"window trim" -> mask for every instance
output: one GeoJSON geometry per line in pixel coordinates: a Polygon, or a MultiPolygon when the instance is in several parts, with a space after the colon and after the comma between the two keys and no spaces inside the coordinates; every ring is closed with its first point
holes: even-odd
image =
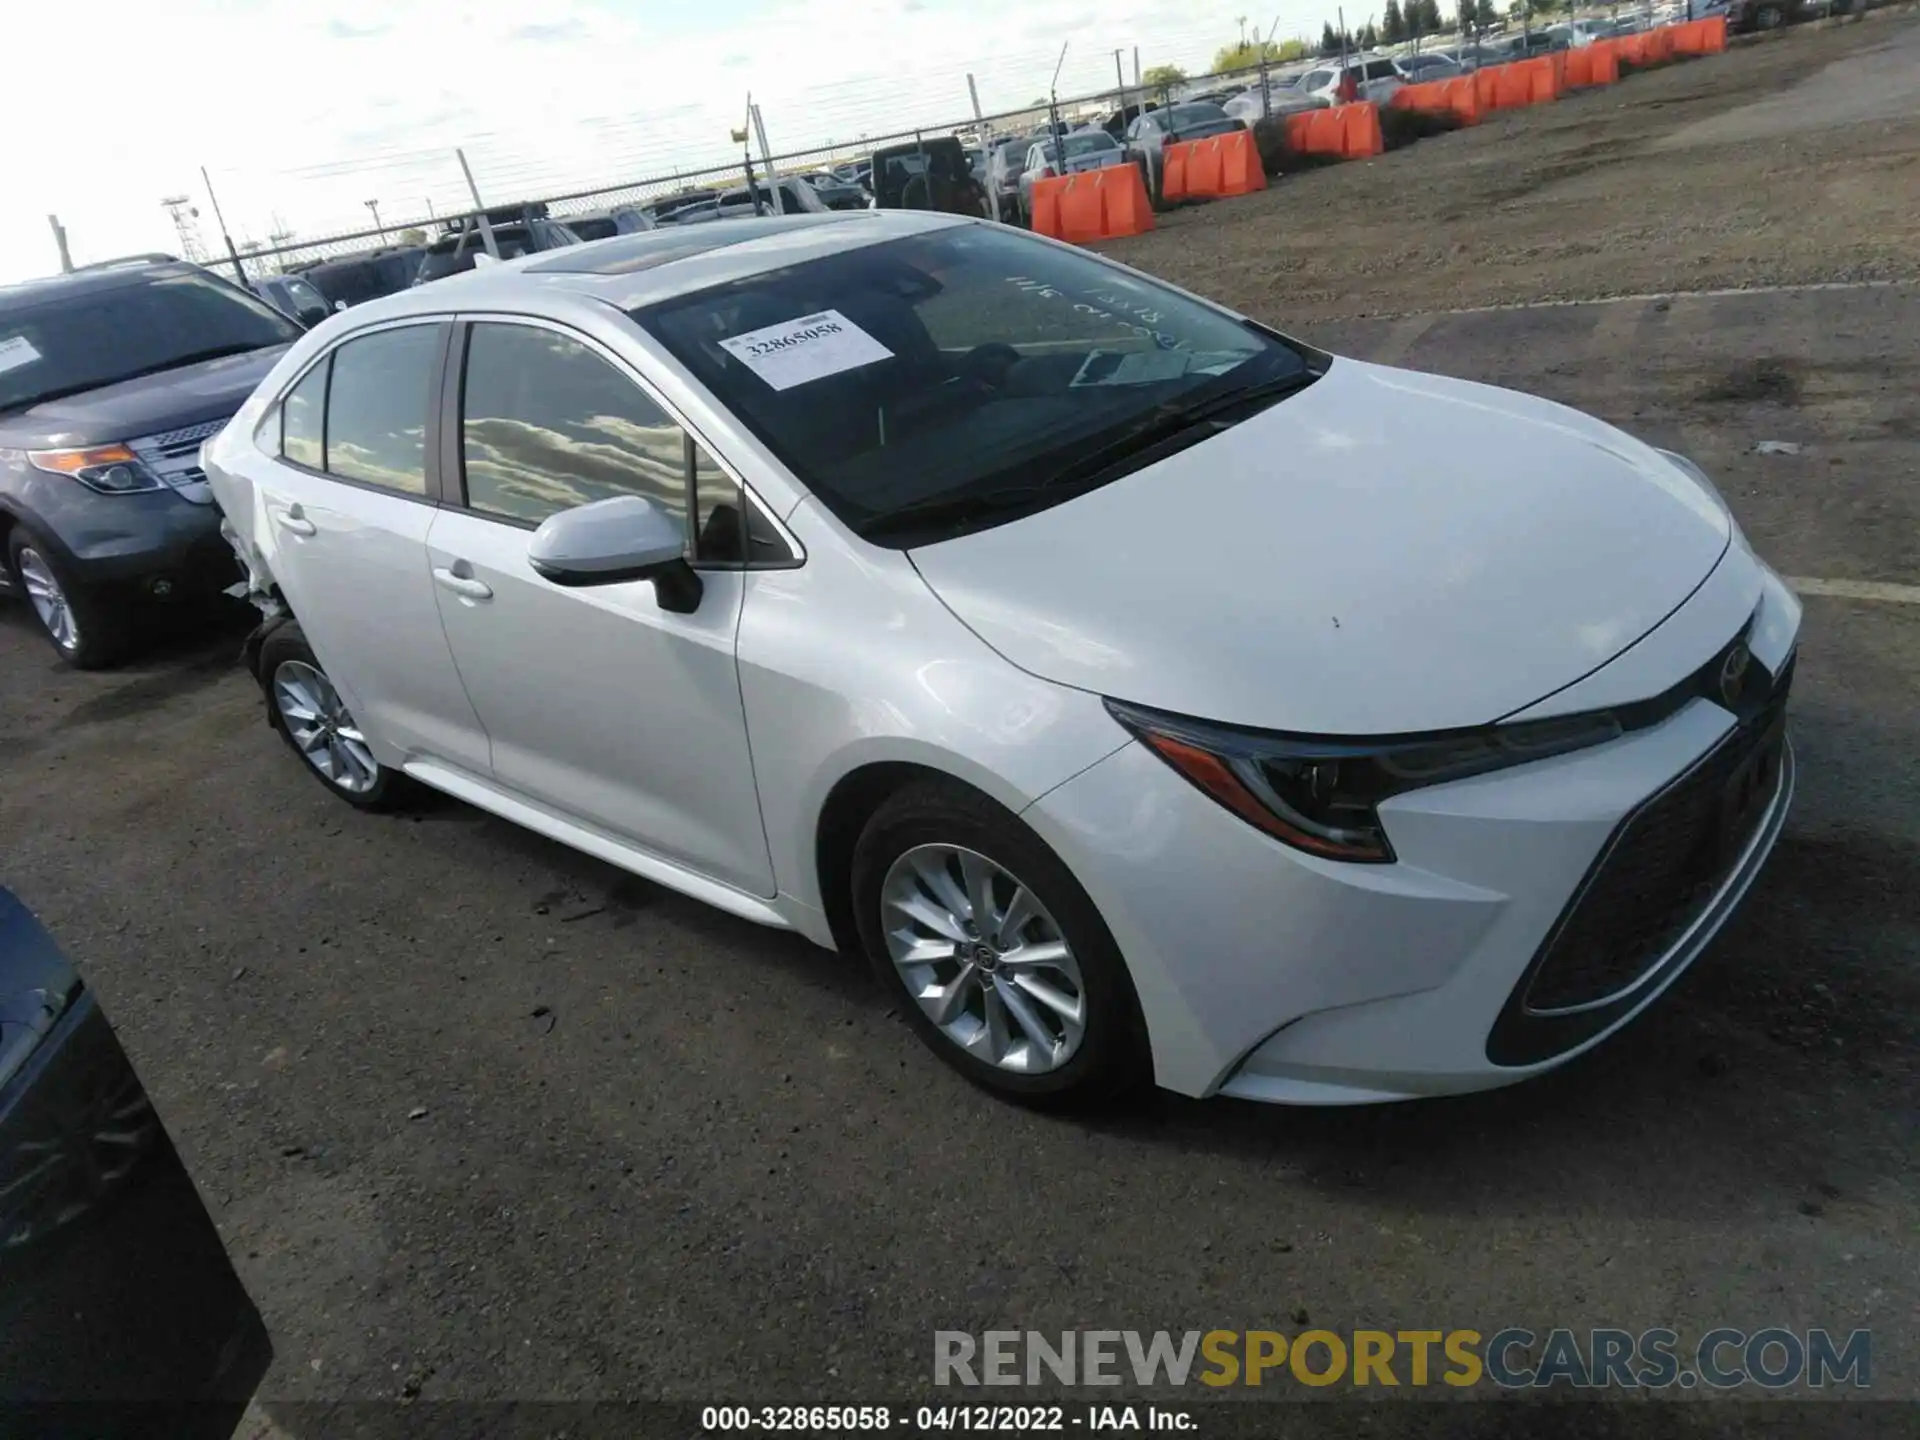
{"type": "Polygon", "coordinates": [[[441,493],[440,436],[442,409],[435,399],[443,392],[450,339],[454,327],[448,315],[434,314],[407,316],[369,324],[335,340],[306,363],[278,391],[271,407],[276,444],[270,458],[295,472],[377,494],[438,507],[441,493]],[[424,490],[420,493],[404,491],[326,470],[326,441],[331,404],[332,361],[339,350],[354,341],[391,330],[432,325],[441,330],[439,353],[434,357],[424,398],[426,407],[423,441],[424,490]],[[315,468],[284,456],[284,405],[289,396],[322,363],[330,368],[323,391],[321,446],[322,468],[315,468]]]}
{"type": "MultiPolygon", "coordinates": [[[[633,364],[606,343],[572,325],[547,316],[518,312],[490,310],[459,313],[450,329],[439,400],[440,472],[443,484],[439,507],[531,532],[538,529],[538,523],[474,508],[467,501],[463,438],[464,394],[467,355],[472,329],[481,324],[511,324],[549,330],[582,345],[610,365],[645,396],[737,486],[745,504],[753,506],[788,551],[781,560],[714,561],[693,559],[697,505],[695,476],[691,451],[685,452],[687,496],[687,562],[697,571],[731,571],[792,569],[805,565],[806,551],[732,461],[727,458],[633,364]]],[[[747,517],[743,509],[741,545],[743,554],[749,550],[747,517]]]]}

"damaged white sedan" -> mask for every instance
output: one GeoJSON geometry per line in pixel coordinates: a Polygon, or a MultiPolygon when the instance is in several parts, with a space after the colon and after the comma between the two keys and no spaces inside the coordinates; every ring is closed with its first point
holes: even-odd
{"type": "Polygon", "coordinates": [[[1339,1104],[1490,1088],[1563,1062],[1629,1022],[1697,956],[1749,887],[1780,832],[1793,787],[1784,717],[1801,611],[1696,467],[1569,409],[1518,394],[1336,358],[1093,255],[996,226],[919,212],[724,221],[540,254],[352,309],[298,342],[203,458],[267,619],[250,646],[275,726],[330,791],[366,809],[424,783],[747,919],[867,955],[929,1046],[976,1082],[1033,1103],[1097,1100],[1149,1078],[1180,1093],[1339,1104]]]}

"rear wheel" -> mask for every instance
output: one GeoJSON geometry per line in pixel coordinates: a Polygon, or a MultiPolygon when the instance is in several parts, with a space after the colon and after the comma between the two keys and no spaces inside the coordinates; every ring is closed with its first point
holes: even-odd
{"type": "Polygon", "coordinates": [[[377,761],[362,732],[295,622],[274,629],[261,643],[257,668],[273,724],[315,778],[340,799],[365,810],[388,809],[405,796],[406,778],[377,761]]]}
{"type": "Polygon", "coordinates": [[[1784,8],[1780,4],[1768,3],[1759,6],[1755,13],[1755,25],[1758,30],[1767,31],[1777,28],[1784,22],[1785,16],[1784,8]]]}
{"type": "Polygon", "coordinates": [[[1109,1103],[1138,1089],[1150,1076],[1144,1028],[1125,963],[1092,902],[1053,852],[1012,814],[967,787],[929,780],[896,792],[869,820],[856,847],[852,876],[853,899],[863,944],[884,985],[903,998],[908,1021],[928,1046],[967,1078],[996,1094],[1038,1106],[1065,1108],[1109,1103]]]}
{"type": "Polygon", "coordinates": [[[99,669],[112,665],[126,654],[131,626],[123,606],[113,596],[84,586],[70,572],[51,545],[23,524],[8,535],[7,553],[15,583],[59,657],[77,669],[99,669]]]}

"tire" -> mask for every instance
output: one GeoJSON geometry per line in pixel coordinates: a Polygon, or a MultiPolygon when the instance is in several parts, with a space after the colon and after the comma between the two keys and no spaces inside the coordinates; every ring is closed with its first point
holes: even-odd
{"type": "Polygon", "coordinates": [[[391,810],[407,797],[412,785],[406,777],[375,760],[296,621],[288,621],[271,630],[260,643],[257,672],[273,727],[301,760],[302,768],[333,795],[360,810],[375,811],[391,810]]]}
{"type": "Polygon", "coordinates": [[[1756,10],[1754,22],[1756,29],[1763,31],[1770,31],[1781,26],[1785,18],[1785,13],[1782,7],[1776,4],[1763,4],[1756,10]]]}
{"type": "Polygon", "coordinates": [[[1084,1109],[1114,1104],[1133,1095],[1152,1078],[1145,1028],[1125,962],[1095,906],[1058,857],[1017,817],[977,792],[953,782],[932,780],[911,783],[888,798],[869,819],[856,844],[851,874],[852,901],[861,942],[883,986],[898,998],[910,1026],[941,1059],[986,1091],[1040,1109],[1084,1109]],[[967,892],[983,873],[993,912],[1007,920],[1020,891],[1032,900],[1011,932],[966,935],[959,913],[976,914],[967,892]],[[903,896],[938,924],[909,918],[898,902],[903,896]],[[913,941],[932,958],[895,960],[913,941]],[[1078,1031],[1059,1006],[1074,1002],[1077,988],[1078,1031]],[[943,998],[953,1000],[941,1024],[933,1014],[943,998]]]}
{"type": "Polygon", "coordinates": [[[14,587],[26,601],[38,627],[62,661],[79,670],[106,669],[123,659],[132,645],[132,616],[123,602],[111,593],[79,583],[53,546],[28,525],[16,525],[7,537],[7,559],[14,587]]]}

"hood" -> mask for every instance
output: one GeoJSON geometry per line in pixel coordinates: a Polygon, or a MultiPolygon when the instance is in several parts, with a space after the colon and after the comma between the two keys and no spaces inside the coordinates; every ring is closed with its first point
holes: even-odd
{"type": "Polygon", "coordinates": [[[0,445],[19,449],[70,448],[123,441],[221,419],[234,413],[290,347],[276,346],[184,366],[53,400],[0,418],[0,445]]]}
{"type": "Polygon", "coordinates": [[[1548,401],[1477,384],[1339,360],[1311,387],[1168,459],[1033,516],[909,552],[927,583],[957,616],[1016,666],[1062,684],[1197,718],[1302,734],[1359,736],[1489,724],[1600,667],[1675,610],[1713,569],[1730,542],[1731,522],[1718,501],[1655,450],[1598,421],[1548,401]]]}

